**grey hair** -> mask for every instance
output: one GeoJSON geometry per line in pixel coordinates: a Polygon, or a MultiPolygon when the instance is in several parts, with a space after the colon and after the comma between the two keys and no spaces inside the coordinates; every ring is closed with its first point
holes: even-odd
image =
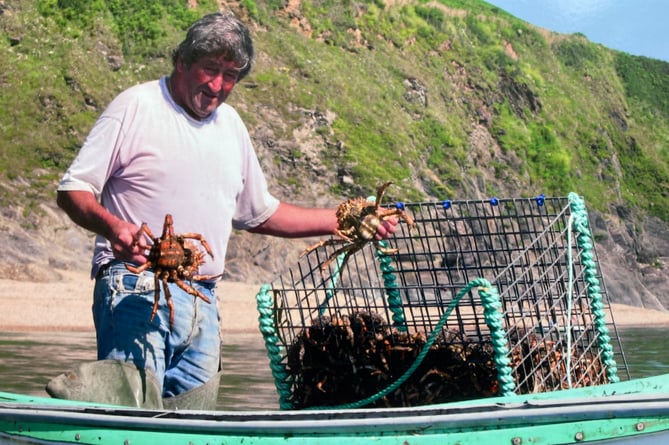
{"type": "Polygon", "coordinates": [[[227,60],[234,61],[240,69],[238,80],[240,80],[250,72],[253,62],[254,50],[249,28],[243,23],[230,11],[221,13],[213,13],[204,16],[190,26],[184,39],[172,54],[172,61],[175,68],[179,61],[189,67],[203,57],[210,55],[224,55],[227,60]]]}

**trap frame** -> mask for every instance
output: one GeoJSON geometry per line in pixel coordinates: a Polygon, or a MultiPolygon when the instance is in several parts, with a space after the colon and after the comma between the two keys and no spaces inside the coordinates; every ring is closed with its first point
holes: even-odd
{"type": "Polygon", "coordinates": [[[370,243],[342,264],[342,255],[324,269],[320,268],[336,248],[325,245],[306,254],[285,275],[262,287],[257,297],[260,329],[264,336],[281,408],[384,406],[424,404],[515,393],[543,392],[615,382],[629,374],[599,267],[584,201],[575,192],[566,197],[547,197],[407,203],[395,203],[416,220],[413,232],[401,221],[394,236],[381,242],[398,253],[384,255],[370,243]]]}

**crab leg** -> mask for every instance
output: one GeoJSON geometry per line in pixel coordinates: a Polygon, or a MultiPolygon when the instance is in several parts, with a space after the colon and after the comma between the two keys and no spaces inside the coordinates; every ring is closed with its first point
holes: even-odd
{"type": "Polygon", "coordinates": [[[151,265],[150,263],[145,263],[142,265],[138,267],[136,267],[130,264],[126,263],[125,266],[127,270],[133,273],[138,274],[139,274],[148,269],[151,265]]]}
{"type": "Polygon", "coordinates": [[[204,239],[203,235],[195,233],[185,233],[180,235],[182,238],[187,239],[193,239],[198,240],[205,249],[212,259],[214,259],[214,256],[212,252],[211,248],[206,240],[207,239],[204,239]]]}
{"type": "Polygon", "coordinates": [[[154,237],[154,236],[150,229],[146,223],[142,223],[139,230],[138,231],[134,236],[132,245],[135,246],[139,245],[142,235],[146,235],[153,243],[154,237]]]}
{"type": "MultiPolygon", "coordinates": [[[[163,279],[163,288],[165,292],[165,297],[167,305],[170,311],[169,321],[170,329],[171,330],[174,324],[174,306],[167,282],[167,278],[166,275],[163,279]]],[[[154,306],[154,312],[157,308],[157,306],[154,306]]]]}
{"type": "Polygon", "coordinates": [[[376,199],[375,201],[377,209],[381,202],[381,199],[386,189],[393,183],[391,182],[386,182],[386,183],[382,185],[377,189],[376,199]]]}
{"type": "MultiPolygon", "coordinates": [[[[160,283],[158,274],[154,274],[154,304],[151,315],[150,321],[153,322],[153,321],[158,310],[158,307],[160,299],[160,283]]],[[[126,265],[126,268],[128,268],[128,265],[126,265]]],[[[132,272],[137,273],[135,272],[131,270],[132,272]]]]}
{"type": "Polygon", "coordinates": [[[175,278],[174,282],[183,290],[189,294],[200,298],[205,301],[205,302],[210,303],[210,299],[203,294],[199,291],[198,290],[187,285],[182,281],[175,278]]]}

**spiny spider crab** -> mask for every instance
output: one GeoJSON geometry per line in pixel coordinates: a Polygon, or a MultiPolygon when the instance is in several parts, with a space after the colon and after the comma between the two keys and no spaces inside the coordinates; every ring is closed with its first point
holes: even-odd
{"type": "Polygon", "coordinates": [[[324,246],[340,244],[345,244],[334,251],[321,266],[321,270],[325,270],[332,261],[341,254],[345,253],[340,267],[344,265],[350,256],[363,248],[368,242],[372,242],[379,251],[386,254],[396,253],[398,249],[383,247],[375,237],[379,226],[385,220],[391,217],[396,216],[406,221],[410,230],[415,226],[414,219],[403,210],[397,207],[386,209],[380,207],[381,199],[387,188],[393,182],[386,182],[377,189],[375,202],[362,197],[349,199],[341,203],[338,207],[336,214],[338,222],[338,226],[334,233],[339,237],[321,241],[309,247],[302,252],[301,257],[318,248],[324,246]]]}
{"type": "Polygon", "coordinates": [[[162,281],[167,304],[170,310],[170,328],[174,322],[174,307],[167,282],[174,282],[187,293],[210,303],[210,299],[196,289],[187,284],[182,280],[212,280],[222,275],[200,275],[196,274],[200,265],[204,263],[205,254],[192,242],[186,240],[193,239],[198,240],[213,260],[213,254],[209,245],[202,235],[195,233],[174,234],[172,214],[166,214],[164,223],[162,236],[158,238],[153,235],[147,224],[143,223],[135,236],[134,245],[138,244],[141,237],[145,235],[151,239],[152,244],[147,257],[147,262],[138,267],[126,263],[126,268],[131,272],[138,274],[150,268],[154,270],[155,287],[154,302],[150,320],[153,321],[157,312],[160,299],[160,282],[162,281]]]}

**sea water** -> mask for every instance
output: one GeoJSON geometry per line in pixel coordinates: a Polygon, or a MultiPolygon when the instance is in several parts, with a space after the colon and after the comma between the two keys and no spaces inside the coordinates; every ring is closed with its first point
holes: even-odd
{"type": "MultiPolygon", "coordinates": [[[[45,396],[45,385],[52,378],[75,367],[82,362],[95,360],[95,335],[91,332],[40,332],[26,333],[0,332],[0,391],[45,396]]],[[[231,411],[278,409],[278,398],[261,333],[244,334],[228,334],[224,336],[223,352],[223,371],[217,409],[231,411]]],[[[666,340],[669,336],[669,326],[665,327],[617,328],[631,378],[639,378],[669,373],[669,351],[666,347],[666,340]]]]}
{"type": "MultiPolygon", "coordinates": [[[[82,363],[96,360],[95,332],[36,332],[30,333],[0,332],[0,391],[42,396],[48,396],[44,389],[50,379],[75,368],[82,363]]],[[[278,399],[261,333],[225,335],[222,348],[223,370],[217,408],[221,410],[248,410],[274,408],[278,409],[278,399]]]]}

